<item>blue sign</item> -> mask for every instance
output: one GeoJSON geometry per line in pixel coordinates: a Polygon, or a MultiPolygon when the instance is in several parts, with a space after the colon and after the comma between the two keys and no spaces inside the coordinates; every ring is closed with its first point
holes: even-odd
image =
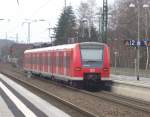
{"type": "Polygon", "coordinates": [[[124,42],[125,46],[145,46],[150,47],[150,41],[144,40],[136,41],[138,40],[125,40],[124,42]]]}

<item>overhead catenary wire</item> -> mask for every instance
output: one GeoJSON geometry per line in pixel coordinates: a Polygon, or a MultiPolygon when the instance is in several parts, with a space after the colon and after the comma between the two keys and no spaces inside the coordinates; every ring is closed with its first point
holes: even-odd
{"type": "Polygon", "coordinates": [[[35,15],[44,7],[47,6],[50,1],[51,0],[47,0],[47,1],[34,11],[31,16],[33,17],[35,15]]]}
{"type": "Polygon", "coordinates": [[[19,7],[19,0],[17,0],[17,3],[19,7]]]}

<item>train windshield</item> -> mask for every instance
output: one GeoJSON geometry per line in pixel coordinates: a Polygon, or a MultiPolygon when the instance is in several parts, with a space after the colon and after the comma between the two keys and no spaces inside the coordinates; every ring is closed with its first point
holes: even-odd
{"type": "Polygon", "coordinates": [[[81,51],[82,65],[85,67],[100,67],[102,63],[103,59],[103,48],[95,48],[97,49],[91,48],[93,49],[87,48],[89,49],[82,48],[81,51]]]}

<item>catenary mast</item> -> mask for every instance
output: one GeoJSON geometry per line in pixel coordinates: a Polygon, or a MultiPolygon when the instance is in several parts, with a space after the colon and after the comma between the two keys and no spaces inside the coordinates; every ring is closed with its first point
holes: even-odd
{"type": "Polygon", "coordinates": [[[102,21],[102,41],[103,43],[107,43],[107,30],[108,16],[108,9],[107,0],[103,0],[103,8],[102,21]]]}

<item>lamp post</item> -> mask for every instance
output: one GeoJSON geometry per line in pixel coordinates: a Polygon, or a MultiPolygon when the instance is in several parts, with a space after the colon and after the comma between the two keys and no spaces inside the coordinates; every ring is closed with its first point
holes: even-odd
{"type": "MultiPolygon", "coordinates": [[[[148,15],[146,11],[147,8],[149,8],[149,5],[148,4],[144,4],[143,7],[144,9],[145,7],[145,16],[146,20],[145,21],[145,37],[147,41],[148,39],[148,15]]],[[[149,60],[149,48],[147,47],[146,46],[147,54],[146,66],[145,68],[147,71],[149,60]]]]}
{"type": "Polygon", "coordinates": [[[64,5],[66,10],[66,0],[64,0],[64,5]]]}
{"type": "MultiPolygon", "coordinates": [[[[30,31],[31,27],[31,23],[36,22],[42,22],[47,21],[48,23],[48,20],[42,19],[36,20],[38,19],[32,20],[28,19],[24,19],[27,21],[23,22],[22,23],[23,26],[26,22],[28,25],[27,24],[28,28],[28,35],[27,42],[29,45],[31,37],[31,32],[30,34],[31,30],[30,31]]],[[[50,28],[48,28],[49,32],[49,37],[50,35],[50,28]]],[[[50,24],[49,23],[49,25],[50,25],[50,24]]]]}
{"type": "MultiPolygon", "coordinates": [[[[137,47],[137,80],[141,80],[138,78],[140,78],[139,73],[140,75],[139,70],[140,56],[140,9],[139,0],[138,0],[137,5],[138,21],[138,34],[137,47]]],[[[136,7],[134,6],[136,5],[131,3],[129,6],[129,7],[133,7],[131,8],[136,7]]],[[[146,4],[145,4],[141,7],[146,8],[150,6],[146,4]]]]}
{"type": "MultiPolygon", "coordinates": [[[[139,80],[139,69],[140,55],[140,11],[139,0],[138,3],[136,4],[138,4],[137,8],[138,16],[138,34],[137,47],[137,80],[139,80]]],[[[128,6],[132,8],[135,7],[135,4],[132,4],[132,3],[128,6]]]]}
{"type": "Polygon", "coordinates": [[[91,33],[90,24],[88,19],[85,18],[83,19],[82,20],[83,23],[87,23],[88,25],[88,29],[89,39],[91,37],[91,33]]]}
{"type": "Polygon", "coordinates": [[[47,22],[49,26],[48,26],[47,30],[48,28],[49,37],[51,40],[51,45],[53,46],[54,45],[53,41],[53,37],[51,35],[51,30],[56,30],[55,26],[54,28],[50,27],[50,23],[49,20],[41,19],[38,21],[47,22]]]}
{"type": "Polygon", "coordinates": [[[27,21],[25,22],[22,23],[23,26],[26,22],[28,25],[27,24],[28,27],[28,33],[27,44],[31,43],[30,42],[30,33],[31,21],[27,21]]]}
{"type": "Polygon", "coordinates": [[[139,70],[140,56],[140,43],[139,45],[140,41],[140,7],[138,3],[138,38],[137,51],[137,61],[138,59],[137,64],[137,73],[138,71],[137,76],[137,80],[139,80],[139,70]]]}

